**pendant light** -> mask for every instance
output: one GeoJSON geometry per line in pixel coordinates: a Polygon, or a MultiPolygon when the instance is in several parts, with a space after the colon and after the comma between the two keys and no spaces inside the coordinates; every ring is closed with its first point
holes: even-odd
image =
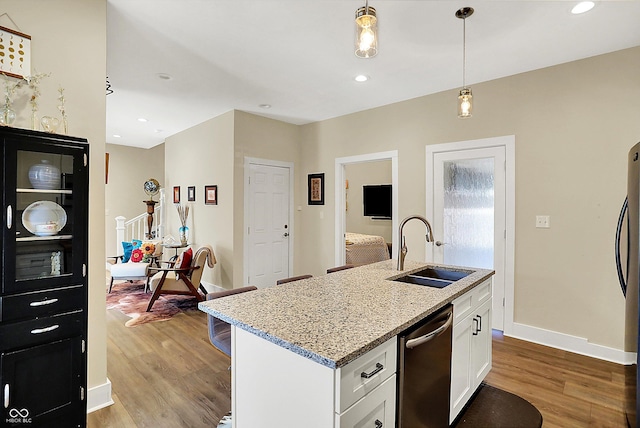
{"type": "Polygon", "coordinates": [[[375,8],[368,6],[368,0],[366,0],[365,6],[357,9],[355,17],[356,29],[355,55],[360,58],[369,58],[374,57],[377,53],[378,36],[377,29],[377,18],[375,8]]]}
{"type": "Polygon", "coordinates": [[[472,93],[471,89],[466,87],[465,78],[466,80],[466,19],[474,13],[474,9],[470,7],[464,7],[455,12],[455,16],[458,18],[463,20],[463,85],[458,97],[458,118],[468,118],[472,116],[472,93]]]}

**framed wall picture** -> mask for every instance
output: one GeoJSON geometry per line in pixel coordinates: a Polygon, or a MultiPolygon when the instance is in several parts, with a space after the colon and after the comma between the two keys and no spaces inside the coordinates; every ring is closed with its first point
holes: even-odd
{"type": "Polygon", "coordinates": [[[216,205],[218,204],[217,191],[217,185],[209,185],[205,186],[205,204],[210,205],[216,205]]]}
{"type": "Polygon", "coordinates": [[[193,202],[196,200],[195,193],[195,186],[189,186],[188,189],[188,201],[193,202]]]}
{"type": "Polygon", "coordinates": [[[180,203],[180,186],[174,186],[173,189],[173,203],[176,204],[180,203]]]}
{"type": "Polygon", "coordinates": [[[315,174],[308,174],[308,205],[324,205],[324,173],[319,173],[315,174]]]}
{"type": "Polygon", "coordinates": [[[31,50],[31,36],[11,29],[0,26],[0,57],[6,60],[0,61],[0,73],[9,76],[21,79],[31,75],[30,48],[31,50]]]}

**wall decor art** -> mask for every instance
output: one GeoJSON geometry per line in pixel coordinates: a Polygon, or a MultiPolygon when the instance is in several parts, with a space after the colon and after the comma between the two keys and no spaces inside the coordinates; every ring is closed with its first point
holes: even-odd
{"type": "Polygon", "coordinates": [[[176,204],[180,203],[180,186],[174,186],[173,189],[173,203],[176,204]]]}
{"type": "Polygon", "coordinates": [[[324,205],[324,173],[319,173],[315,174],[308,174],[308,205],[324,205]]]}
{"type": "Polygon", "coordinates": [[[205,204],[210,205],[217,205],[218,203],[217,185],[208,185],[206,186],[205,187],[205,204]]]}
{"type": "Polygon", "coordinates": [[[30,60],[31,40],[31,36],[5,27],[0,26],[0,73],[13,77],[24,79],[26,77],[31,75],[31,64],[30,60]]]}
{"type": "Polygon", "coordinates": [[[190,202],[194,202],[196,200],[195,193],[195,186],[189,186],[188,189],[188,194],[187,194],[189,203],[190,202]]]}

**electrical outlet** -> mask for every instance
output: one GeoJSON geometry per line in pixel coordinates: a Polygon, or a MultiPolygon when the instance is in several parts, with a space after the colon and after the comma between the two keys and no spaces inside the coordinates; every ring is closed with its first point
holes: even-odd
{"type": "Polygon", "coordinates": [[[536,228],[550,228],[550,218],[549,216],[541,215],[537,215],[536,218],[536,228]]]}

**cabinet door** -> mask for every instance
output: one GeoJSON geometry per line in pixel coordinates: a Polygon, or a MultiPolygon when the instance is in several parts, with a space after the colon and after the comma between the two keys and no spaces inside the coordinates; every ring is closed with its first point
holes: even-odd
{"type": "Polygon", "coordinates": [[[10,426],[57,426],[80,427],[85,426],[86,414],[83,384],[86,371],[83,360],[83,342],[81,337],[74,337],[24,349],[0,354],[2,373],[2,419],[10,426]]]}
{"type": "Polygon", "coordinates": [[[473,381],[470,370],[472,343],[474,338],[472,329],[473,325],[472,316],[468,316],[453,326],[453,334],[452,349],[451,372],[451,391],[450,414],[450,422],[452,422],[466,403],[473,391],[473,381]]]}
{"type": "Polygon", "coordinates": [[[474,323],[473,330],[475,334],[472,341],[471,352],[471,360],[472,380],[475,390],[480,384],[491,369],[492,357],[492,327],[491,329],[492,312],[491,299],[474,311],[472,322],[474,323]]]}
{"type": "Polygon", "coordinates": [[[2,166],[3,194],[3,249],[2,264],[3,272],[2,293],[9,294],[83,283],[86,266],[87,206],[88,146],[70,141],[40,138],[23,133],[7,133],[3,134],[4,149],[2,166]]]}

